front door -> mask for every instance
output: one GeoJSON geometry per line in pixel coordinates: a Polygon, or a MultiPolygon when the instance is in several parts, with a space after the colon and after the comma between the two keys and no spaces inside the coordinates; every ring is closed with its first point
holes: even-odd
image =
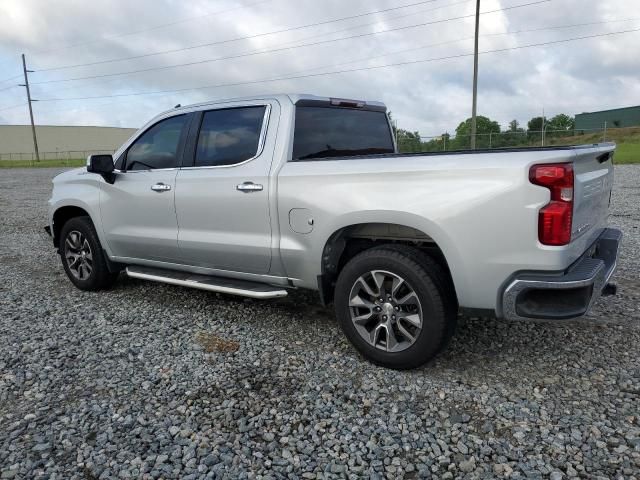
{"type": "Polygon", "coordinates": [[[101,191],[100,208],[105,238],[113,255],[122,258],[160,261],[165,262],[179,262],[177,239],[177,220],[175,210],[175,195],[176,177],[183,153],[189,119],[190,115],[178,115],[160,121],[154,124],[135,140],[127,150],[113,184],[104,183],[101,191]]]}
{"type": "Polygon", "coordinates": [[[269,173],[274,148],[264,148],[269,117],[277,118],[274,111],[276,105],[257,104],[249,106],[228,107],[202,112],[193,120],[200,125],[197,136],[192,137],[191,160],[187,159],[176,179],[176,210],[179,228],[178,241],[183,263],[215,269],[247,273],[264,274],[269,271],[271,259],[271,229],[269,199],[269,173]]]}

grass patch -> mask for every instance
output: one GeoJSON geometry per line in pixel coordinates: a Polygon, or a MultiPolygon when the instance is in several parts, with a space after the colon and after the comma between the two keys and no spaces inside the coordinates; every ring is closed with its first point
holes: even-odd
{"type": "Polygon", "coordinates": [[[0,168],[42,168],[65,167],[80,167],[86,165],[86,160],[82,159],[67,159],[63,160],[42,160],[38,162],[31,160],[0,160],[0,168]]]}
{"type": "Polygon", "coordinates": [[[640,142],[638,143],[622,143],[618,144],[614,158],[614,164],[636,164],[640,163],[640,142]]]}
{"type": "MultiPolygon", "coordinates": [[[[640,127],[632,127],[628,128],[612,129],[607,131],[606,142],[615,142],[617,146],[613,164],[636,164],[640,163],[640,127]]],[[[563,145],[573,144],[577,145],[584,144],[599,143],[603,141],[603,132],[593,133],[560,138],[551,138],[549,143],[552,145],[563,145]]]]}

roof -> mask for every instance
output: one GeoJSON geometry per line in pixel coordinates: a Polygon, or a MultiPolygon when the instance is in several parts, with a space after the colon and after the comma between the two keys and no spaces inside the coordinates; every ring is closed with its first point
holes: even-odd
{"type": "Polygon", "coordinates": [[[595,114],[604,113],[625,110],[636,109],[640,109],[640,106],[632,106],[628,107],[623,107],[611,109],[602,110],[590,112],[582,112],[576,115],[595,114]]]}
{"type": "MultiPolygon", "coordinates": [[[[77,129],[90,128],[111,129],[115,129],[136,130],[138,127],[123,127],[113,126],[91,125],[55,125],[39,124],[35,124],[35,128],[68,128],[77,129]]],[[[31,124],[0,124],[0,128],[11,127],[18,127],[31,128],[31,124]]]]}
{"type": "MultiPolygon", "coordinates": [[[[280,102],[290,102],[295,104],[303,100],[307,101],[326,102],[330,102],[333,97],[326,97],[309,94],[295,93],[285,94],[282,93],[278,94],[267,94],[241,97],[220,99],[181,106],[177,108],[164,112],[160,115],[171,112],[182,110],[192,109],[196,107],[205,107],[210,105],[214,105],[231,102],[256,101],[270,99],[280,102]]],[[[386,110],[385,104],[381,102],[372,101],[354,100],[365,103],[369,106],[381,108],[386,110]]]]}

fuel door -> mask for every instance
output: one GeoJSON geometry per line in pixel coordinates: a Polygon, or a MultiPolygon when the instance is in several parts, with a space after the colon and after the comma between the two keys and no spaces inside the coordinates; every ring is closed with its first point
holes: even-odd
{"type": "Polygon", "coordinates": [[[290,210],[289,215],[289,220],[290,226],[293,231],[297,233],[304,234],[309,234],[313,229],[314,225],[314,221],[312,213],[309,209],[299,208],[295,208],[290,210]]]}

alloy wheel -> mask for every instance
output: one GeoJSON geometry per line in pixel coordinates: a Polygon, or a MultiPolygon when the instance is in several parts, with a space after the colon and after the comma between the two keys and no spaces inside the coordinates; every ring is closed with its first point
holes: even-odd
{"type": "Polygon", "coordinates": [[[93,258],[90,245],[86,237],[80,231],[73,230],[66,236],[64,247],[64,254],[69,270],[76,279],[83,280],[87,280],[91,275],[93,268],[93,258]]]}
{"type": "Polygon", "coordinates": [[[399,352],[405,350],[415,343],[421,331],[423,322],[422,308],[417,294],[405,279],[394,273],[381,270],[373,270],[359,277],[354,283],[349,296],[349,308],[352,322],[360,336],[371,346],[389,352],[399,352]]]}

